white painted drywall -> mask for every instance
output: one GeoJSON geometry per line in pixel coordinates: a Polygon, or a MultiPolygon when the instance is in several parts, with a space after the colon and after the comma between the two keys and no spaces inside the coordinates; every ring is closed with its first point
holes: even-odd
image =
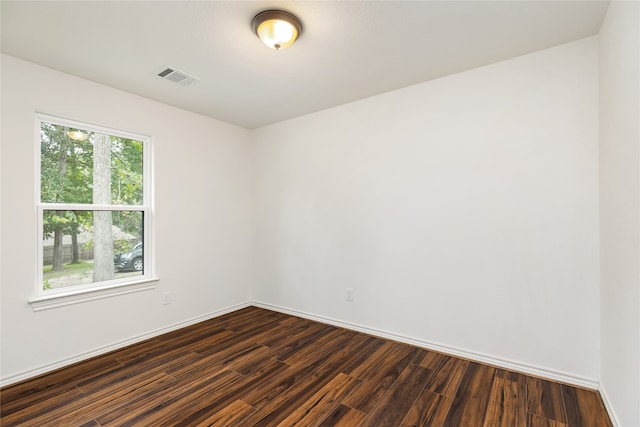
{"type": "MultiPolygon", "coordinates": [[[[249,163],[249,132],[240,128],[6,56],[2,56],[2,223],[1,322],[2,349],[1,378],[5,379],[35,369],[247,301],[249,297],[251,242],[250,220],[251,190],[249,163]],[[160,282],[155,290],[126,295],[34,313],[26,300],[35,296],[36,269],[35,165],[34,116],[36,111],[149,135],[153,138],[153,160],[155,191],[155,266],[160,282]],[[171,292],[171,305],[161,305],[161,292],[171,292]]],[[[176,91],[198,90],[197,85],[190,87],[176,86],[176,91]]]]}
{"type": "Polygon", "coordinates": [[[254,206],[254,271],[253,298],[257,301],[522,363],[597,381],[599,365],[598,236],[598,41],[593,37],[254,130],[253,140],[254,206]],[[346,302],[346,288],[354,288],[354,302],[346,302]]]}
{"type": "Polygon", "coordinates": [[[640,426],[640,131],[640,8],[638,2],[612,1],[610,5],[599,35],[600,49],[600,197],[601,263],[601,387],[621,426],[640,426]]]}
{"type": "Polygon", "coordinates": [[[590,38],[256,130],[252,132],[8,57],[2,56],[2,379],[253,299],[257,301],[528,365],[594,380],[599,376],[598,105],[597,38],[590,38]],[[161,280],[157,290],[34,313],[25,301],[33,295],[35,243],[33,115],[37,111],[152,135],[154,142],[156,197],[156,266],[161,280]],[[171,291],[173,304],[161,306],[160,293],[171,291]],[[347,287],[355,289],[354,302],[345,301],[347,287]]]}

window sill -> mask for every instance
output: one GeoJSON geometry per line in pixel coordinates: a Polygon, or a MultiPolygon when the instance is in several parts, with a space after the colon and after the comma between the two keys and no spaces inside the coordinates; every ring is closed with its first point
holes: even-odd
{"type": "Polygon", "coordinates": [[[125,283],[121,283],[97,289],[84,289],[36,297],[28,301],[34,311],[41,311],[90,301],[107,298],[115,296],[155,289],[157,285],[158,278],[147,278],[125,283]]]}

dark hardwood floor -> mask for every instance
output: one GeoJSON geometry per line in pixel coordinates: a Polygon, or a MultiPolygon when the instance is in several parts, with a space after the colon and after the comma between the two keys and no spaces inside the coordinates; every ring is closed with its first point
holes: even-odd
{"type": "Polygon", "coordinates": [[[257,426],[333,426],[364,427],[402,426],[497,427],[501,426],[554,427],[605,427],[611,425],[600,397],[596,392],[528,376],[391,341],[254,307],[250,307],[149,340],[1,390],[1,426],[162,426],[166,425],[257,426]]]}

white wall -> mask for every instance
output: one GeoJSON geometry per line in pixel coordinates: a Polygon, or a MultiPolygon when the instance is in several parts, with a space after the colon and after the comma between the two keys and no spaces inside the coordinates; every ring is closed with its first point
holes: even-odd
{"type": "Polygon", "coordinates": [[[623,2],[613,1],[610,5],[600,33],[600,210],[601,246],[601,381],[603,392],[622,426],[640,426],[640,135],[639,131],[640,111],[640,10],[638,2],[623,2]]]}
{"type": "Polygon", "coordinates": [[[598,102],[598,41],[590,38],[266,127],[251,132],[12,58],[2,56],[2,314],[2,379],[7,378],[253,299],[257,301],[494,358],[577,381],[596,382],[599,377],[598,102]],[[34,294],[36,248],[33,119],[37,111],[152,135],[154,142],[156,197],[156,262],[159,289],[35,313],[25,301],[34,294]],[[160,305],[160,292],[172,291],[172,305],[160,305]],[[345,287],[355,288],[355,303],[345,302],[345,287]]]}
{"type": "Polygon", "coordinates": [[[2,353],[1,376],[4,382],[17,375],[53,364],[110,345],[247,301],[249,297],[251,253],[250,217],[251,177],[249,166],[249,134],[246,130],[6,56],[2,56],[2,224],[1,321],[2,353]],[[35,156],[34,115],[36,111],[149,135],[153,138],[155,189],[155,239],[157,275],[160,279],[157,289],[34,313],[26,300],[34,296],[36,277],[35,156]],[[161,306],[161,292],[171,291],[172,304],[161,306]]]}
{"type": "Polygon", "coordinates": [[[568,378],[597,382],[599,365],[598,234],[598,86],[597,38],[590,38],[407,88],[256,130],[253,163],[255,192],[254,299],[259,302],[473,352],[566,374],[568,378]],[[346,287],[355,289],[355,303],[345,302],[346,287]]]}

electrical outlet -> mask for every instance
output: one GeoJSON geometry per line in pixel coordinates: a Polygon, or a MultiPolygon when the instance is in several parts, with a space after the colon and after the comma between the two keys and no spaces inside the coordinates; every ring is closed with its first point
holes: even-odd
{"type": "Polygon", "coordinates": [[[353,302],[354,300],[354,292],[353,288],[347,288],[346,291],[346,300],[349,301],[353,302]]]}
{"type": "Polygon", "coordinates": [[[162,295],[162,303],[163,305],[167,305],[170,304],[170,293],[168,292],[164,292],[162,295]]]}

